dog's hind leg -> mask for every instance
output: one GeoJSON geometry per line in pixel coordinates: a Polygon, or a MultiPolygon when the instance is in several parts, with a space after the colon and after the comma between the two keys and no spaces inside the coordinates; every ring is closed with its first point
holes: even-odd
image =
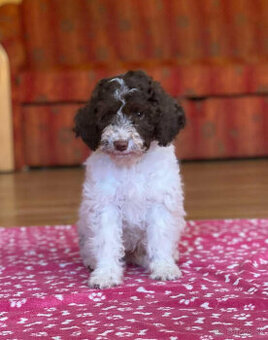
{"type": "Polygon", "coordinates": [[[80,252],[83,262],[84,266],[88,268],[90,272],[94,270],[96,266],[96,261],[92,253],[92,247],[90,243],[83,235],[80,235],[79,242],[80,252]]]}
{"type": "Polygon", "coordinates": [[[145,247],[143,245],[139,245],[135,250],[131,252],[127,252],[125,256],[125,261],[128,263],[137,265],[142,267],[147,268],[149,264],[148,258],[147,256],[145,247]]]}

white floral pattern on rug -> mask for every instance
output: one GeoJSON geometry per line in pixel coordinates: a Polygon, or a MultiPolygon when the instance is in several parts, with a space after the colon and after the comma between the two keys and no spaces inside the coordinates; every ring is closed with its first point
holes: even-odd
{"type": "Polygon", "coordinates": [[[52,339],[56,340],[75,339],[95,339],[99,340],[120,339],[206,340],[221,339],[227,340],[246,339],[268,339],[268,219],[234,220],[190,221],[179,245],[181,254],[179,263],[184,277],[174,282],[159,282],[151,280],[144,269],[133,266],[127,267],[123,285],[102,291],[87,288],[87,284],[89,272],[82,265],[79,253],[75,226],[57,226],[9,228],[0,228],[0,339],[52,339]]]}

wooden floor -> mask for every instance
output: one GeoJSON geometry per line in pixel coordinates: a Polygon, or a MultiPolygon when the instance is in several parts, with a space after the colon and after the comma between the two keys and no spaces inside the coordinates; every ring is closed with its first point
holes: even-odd
{"type": "MultiPolygon", "coordinates": [[[[237,218],[243,218],[268,217],[268,159],[260,160],[220,161],[192,162],[185,162],[181,165],[185,186],[185,203],[188,219],[237,218]]],[[[12,174],[0,174],[0,225],[5,226],[63,224],[70,224],[75,222],[79,203],[83,178],[83,169],[78,168],[34,170],[12,174]]]]}

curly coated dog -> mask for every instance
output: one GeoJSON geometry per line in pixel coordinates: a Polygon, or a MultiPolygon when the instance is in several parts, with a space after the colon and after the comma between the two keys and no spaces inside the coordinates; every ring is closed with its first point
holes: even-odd
{"type": "Polygon", "coordinates": [[[93,151],[85,163],[86,171],[78,224],[81,254],[84,264],[92,270],[89,280],[89,287],[105,288],[120,284],[123,280],[124,262],[130,262],[143,266],[150,271],[151,278],[159,280],[174,280],[180,277],[181,273],[176,263],[178,259],[178,241],[185,224],[185,213],[183,205],[183,192],[178,162],[176,158],[172,141],[185,124],[185,116],[182,107],[169,95],[164,91],[161,85],[142,71],[130,71],[125,74],[102,80],[98,83],[88,103],[79,110],[75,118],[75,132],[88,146],[93,151]]]}

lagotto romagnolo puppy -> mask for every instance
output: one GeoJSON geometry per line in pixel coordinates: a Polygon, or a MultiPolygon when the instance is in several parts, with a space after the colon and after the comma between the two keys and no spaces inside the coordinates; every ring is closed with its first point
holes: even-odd
{"type": "Polygon", "coordinates": [[[180,277],[181,273],[176,263],[178,259],[178,240],[185,224],[183,201],[183,193],[179,168],[172,141],[185,124],[185,116],[182,108],[172,97],[167,94],[159,84],[142,71],[130,71],[125,74],[102,80],[98,83],[88,103],[79,110],[75,118],[75,132],[88,146],[93,151],[85,163],[86,171],[78,224],[81,256],[85,265],[92,270],[89,279],[89,287],[106,288],[122,283],[123,278],[124,262],[130,262],[143,266],[149,270],[152,278],[159,280],[174,280],[180,277]]]}

